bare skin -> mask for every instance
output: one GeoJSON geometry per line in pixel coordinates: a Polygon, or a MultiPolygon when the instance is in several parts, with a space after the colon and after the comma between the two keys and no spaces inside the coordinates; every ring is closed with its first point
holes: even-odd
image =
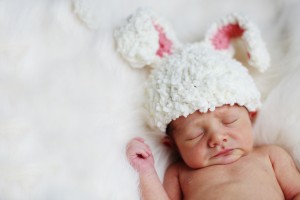
{"type": "Polygon", "coordinates": [[[187,118],[181,117],[171,122],[172,130],[171,136],[167,139],[181,155],[182,160],[171,165],[166,172],[163,185],[161,184],[154,167],[154,161],[150,149],[141,138],[134,139],[128,144],[127,153],[128,160],[135,169],[139,172],[140,180],[141,194],[143,199],[270,199],[274,200],[279,199],[300,199],[300,175],[292,159],[288,153],[278,146],[270,145],[253,148],[253,142],[251,116],[244,107],[234,106],[223,106],[212,112],[204,113],[196,112],[188,116],[187,118]]]}
{"type": "Polygon", "coordinates": [[[201,197],[205,197],[204,199],[264,199],[270,199],[275,200],[284,199],[284,195],[278,182],[277,183],[276,175],[273,169],[271,161],[268,156],[268,150],[279,148],[274,146],[265,146],[267,147],[256,148],[252,153],[242,157],[235,162],[225,165],[216,165],[199,169],[191,169],[182,162],[172,165],[168,170],[164,184],[171,199],[180,199],[183,197],[186,199],[201,199],[201,197]],[[183,195],[173,196],[175,187],[181,191],[183,195]],[[173,178],[176,182],[170,182],[173,178]],[[169,174],[173,171],[172,175],[169,174]]]}

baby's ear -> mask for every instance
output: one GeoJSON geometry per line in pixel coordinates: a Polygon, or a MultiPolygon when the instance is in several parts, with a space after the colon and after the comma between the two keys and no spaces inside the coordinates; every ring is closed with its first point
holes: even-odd
{"type": "Polygon", "coordinates": [[[269,54],[261,37],[260,32],[257,26],[253,23],[246,17],[240,14],[236,13],[232,13],[221,20],[217,23],[213,24],[207,33],[205,38],[205,42],[214,48],[215,50],[223,52],[228,52],[232,50],[231,39],[238,38],[242,39],[245,45],[246,53],[248,58],[248,62],[251,66],[256,68],[262,72],[266,70],[269,66],[270,60],[269,54]]]}
{"type": "Polygon", "coordinates": [[[153,11],[147,8],[138,8],[136,12],[129,16],[124,24],[116,29],[115,34],[115,38],[117,46],[117,50],[129,63],[133,67],[137,68],[141,68],[147,65],[153,65],[166,55],[172,54],[175,48],[180,45],[172,29],[169,24],[160,17],[153,11]]]}
{"type": "Polygon", "coordinates": [[[252,111],[254,112],[249,112],[249,116],[252,123],[254,123],[257,117],[257,111],[252,111]]]}
{"type": "Polygon", "coordinates": [[[175,145],[173,139],[169,136],[164,136],[161,141],[162,143],[163,144],[169,148],[172,148],[173,149],[175,145]]]}

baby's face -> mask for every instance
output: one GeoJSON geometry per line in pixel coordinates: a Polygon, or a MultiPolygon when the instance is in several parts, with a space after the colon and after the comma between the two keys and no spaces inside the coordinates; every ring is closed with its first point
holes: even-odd
{"type": "Polygon", "coordinates": [[[237,160],[251,151],[253,147],[253,140],[252,125],[249,114],[246,108],[238,106],[223,106],[216,109],[215,111],[206,113],[201,113],[198,111],[188,116],[187,118],[181,117],[171,122],[172,130],[172,137],[179,151],[182,158],[189,167],[197,169],[213,165],[228,164],[237,160]]]}

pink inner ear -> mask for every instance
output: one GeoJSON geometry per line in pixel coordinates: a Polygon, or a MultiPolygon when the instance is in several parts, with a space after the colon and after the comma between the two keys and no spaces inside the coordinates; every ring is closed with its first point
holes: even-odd
{"type": "Polygon", "coordinates": [[[214,47],[218,50],[221,50],[226,49],[229,47],[230,43],[230,39],[233,38],[239,37],[243,34],[244,30],[237,24],[230,24],[226,26],[225,26],[218,30],[217,34],[212,38],[212,43],[214,47]]]}
{"type": "Polygon", "coordinates": [[[171,54],[172,41],[169,39],[167,37],[162,27],[158,25],[154,25],[155,29],[158,31],[159,35],[159,48],[156,53],[158,56],[163,57],[163,55],[164,53],[171,54]]]}

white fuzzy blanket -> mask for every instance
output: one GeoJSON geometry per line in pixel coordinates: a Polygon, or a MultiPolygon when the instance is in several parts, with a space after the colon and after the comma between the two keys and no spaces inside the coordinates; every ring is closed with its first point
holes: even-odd
{"type": "Polygon", "coordinates": [[[165,0],[157,1],[135,0],[122,1],[114,0],[67,0],[63,1],[47,0],[34,1],[2,0],[0,4],[0,200],[62,199],[67,200],[98,199],[109,200],[138,199],[137,176],[126,161],[124,150],[128,139],[138,135],[146,138],[154,152],[157,168],[161,178],[170,158],[167,149],[159,143],[160,137],[148,130],[144,123],[143,98],[143,84],[147,76],[147,70],[135,70],[130,68],[115,51],[115,46],[112,35],[114,28],[139,6],[149,6],[166,18],[173,26],[180,40],[186,42],[194,42],[202,39],[204,31],[210,24],[231,11],[239,11],[248,14],[260,28],[272,58],[272,68],[263,75],[254,74],[257,83],[263,95],[264,104],[255,127],[257,143],[276,143],[288,148],[300,167],[300,68],[300,59],[299,55],[300,45],[300,2],[296,0],[229,0],[225,2],[214,0],[165,0]]]}

